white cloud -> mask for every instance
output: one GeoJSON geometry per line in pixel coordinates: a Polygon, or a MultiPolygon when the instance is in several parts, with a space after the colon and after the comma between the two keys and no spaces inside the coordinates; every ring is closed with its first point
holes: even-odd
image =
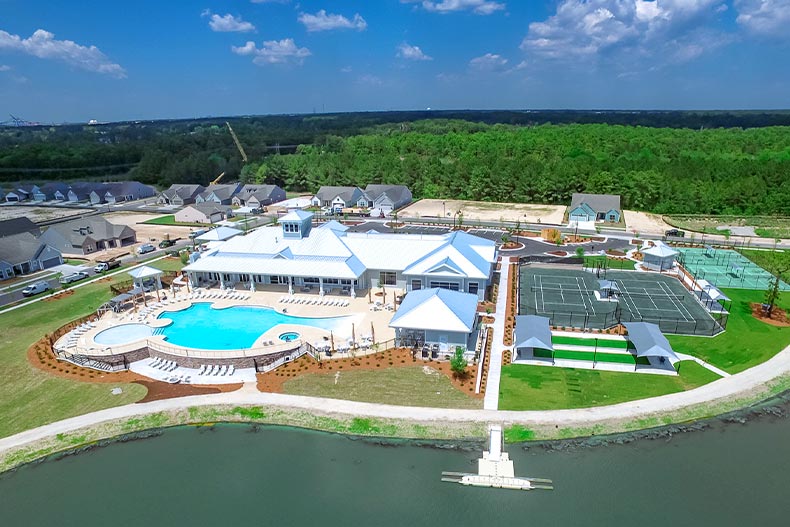
{"type": "Polygon", "coordinates": [[[445,14],[462,11],[469,10],[478,15],[489,15],[497,11],[505,9],[506,5],[502,3],[491,0],[443,0],[439,1],[421,0],[401,0],[401,3],[419,3],[426,11],[445,14]]]}
{"type": "Polygon", "coordinates": [[[557,59],[583,60],[620,52],[627,59],[656,57],[660,60],[686,61],[697,57],[703,53],[731,41],[731,36],[712,31],[708,25],[722,10],[722,0],[561,0],[555,14],[544,21],[531,23],[527,34],[521,44],[521,49],[536,56],[557,59]]]}
{"type": "Polygon", "coordinates": [[[473,69],[481,71],[503,71],[509,60],[500,55],[489,53],[486,54],[472,59],[469,62],[469,66],[473,69]]]}
{"type": "Polygon", "coordinates": [[[421,61],[429,61],[434,59],[424,53],[419,46],[413,46],[403,41],[398,47],[397,56],[404,59],[408,60],[421,61]]]}
{"type": "Polygon", "coordinates": [[[6,72],[11,70],[11,67],[7,65],[0,65],[0,72],[6,72]]]}
{"type": "Polygon", "coordinates": [[[369,74],[365,74],[360,76],[356,79],[356,83],[368,86],[374,86],[378,87],[384,84],[383,80],[379,77],[374,75],[369,74]]]}
{"type": "Polygon", "coordinates": [[[790,23],[790,0],[734,0],[734,6],[738,12],[737,23],[752,33],[761,35],[787,38],[790,34],[788,30],[790,23]]]}
{"type": "Polygon", "coordinates": [[[214,32],[252,32],[256,30],[255,26],[251,23],[243,20],[241,16],[236,17],[231,14],[227,14],[222,16],[204,11],[202,16],[206,16],[210,15],[209,26],[214,32]]]}
{"type": "Polygon", "coordinates": [[[253,63],[258,65],[277,64],[302,64],[305,58],[311,55],[310,49],[304,47],[299,48],[291,37],[277,41],[277,40],[264,41],[259,49],[254,42],[249,41],[243,46],[238,47],[234,46],[231,48],[234,53],[244,56],[253,56],[253,63]]]}
{"type": "Polygon", "coordinates": [[[356,13],[351,20],[342,15],[328,13],[322,9],[314,14],[302,13],[298,16],[297,20],[305,26],[308,32],[312,32],[342,29],[354,29],[360,31],[367,29],[367,23],[362,16],[356,13]]]}
{"type": "Polygon", "coordinates": [[[24,39],[19,36],[0,30],[0,50],[17,51],[45,59],[57,60],[78,68],[119,78],[126,78],[126,71],[118,64],[113,62],[95,46],[84,46],[69,40],[55,40],[54,34],[39,28],[28,38],[24,39]]]}
{"type": "Polygon", "coordinates": [[[353,70],[352,66],[344,66],[346,67],[343,67],[339,70],[343,73],[351,73],[353,70]]]}

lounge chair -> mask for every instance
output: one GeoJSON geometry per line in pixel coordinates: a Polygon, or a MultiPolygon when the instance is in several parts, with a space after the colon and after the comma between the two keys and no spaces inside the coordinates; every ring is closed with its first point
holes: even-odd
{"type": "Polygon", "coordinates": [[[206,366],[202,364],[198,371],[198,375],[202,375],[205,370],[206,366]]]}
{"type": "Polygon", "coordinates": [[[235,370],[235,366],[231,364],[231,365],[228,366],[227,376],[231,376],[234,374],[235,370]]]}
{"type": "Polygon", "coordinates": [[[221,369],[221,366],[217,365],[216,365],[212,373],[212,375],[217,376],[219,373],[221,369]]]}

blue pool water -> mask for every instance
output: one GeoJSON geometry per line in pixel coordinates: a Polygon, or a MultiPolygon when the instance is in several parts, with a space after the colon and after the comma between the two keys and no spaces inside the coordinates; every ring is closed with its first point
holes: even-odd
{"type": "Polygon", "coordinates": [[[145,324],[123,324],[102,331],[95,335],[94,340],[96,343],[106,345],[117,345],[124,344],[147,338],[153,334],[153,329],[145,324]]]}
{"type": "Polygon", "coordinates": [[[221,309],[213,309],[210,303],[200,302],[182,311],[161,313],[158,318],[169,319],[174,322],[166,327],[156,329],[155,334],[165,335],[168,342],[189,348],[218,350],[227,349],[242,349],[251,347],[261,335],[278,324],[291,324],[315,327],[327,330],[345,329],[344,325],[350,326],[350,321],[346,322],[348,317],[334,317],[318,318],[298,317],[279,313],[271,308],[240,306],[221,309]]]}
{"type": "Polygon", "coordinates": [[[299,333],[293,332],[287,332],[280,335],[279,339],[286,342],[290,342],[299,338],[299,333]]]}

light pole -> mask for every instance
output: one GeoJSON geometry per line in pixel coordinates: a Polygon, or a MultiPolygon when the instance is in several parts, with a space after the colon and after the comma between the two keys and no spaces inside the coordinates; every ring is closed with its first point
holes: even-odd
{"type": "Polygon", "coordinates": [[[442,219],[446,218],[446,203],[444,200],[442,202],[443,210],[442,219]]]}

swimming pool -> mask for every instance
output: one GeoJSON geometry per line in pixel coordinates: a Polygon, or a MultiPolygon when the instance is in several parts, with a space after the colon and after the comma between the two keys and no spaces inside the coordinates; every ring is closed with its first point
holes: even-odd
{"type": "Polygon", "coordinates": [[[336,330],[350,324],[349,316],[319,318],[299,317],[283,314],[266,307],[238,306],[220,309],[213,309],[210,303],[200,302],[182,311],[164,312],[157,318],[172,320],[172,324],[157,329],[154,334],[164,335],[169,343],[196,349],[228,350],[250,348],[262,334],[279,324],[286,324],[307,326],[330,330],[336,330]]]}
{"type": "Polygon", "coordinates": [[[133,324],[125,324],[117,326],[101,331],[94,336],[94,340],[97,344],[110,345],[116,345],[125,344],[150,337],[155,331],[147,325],[135,323],[133,324]]]}

